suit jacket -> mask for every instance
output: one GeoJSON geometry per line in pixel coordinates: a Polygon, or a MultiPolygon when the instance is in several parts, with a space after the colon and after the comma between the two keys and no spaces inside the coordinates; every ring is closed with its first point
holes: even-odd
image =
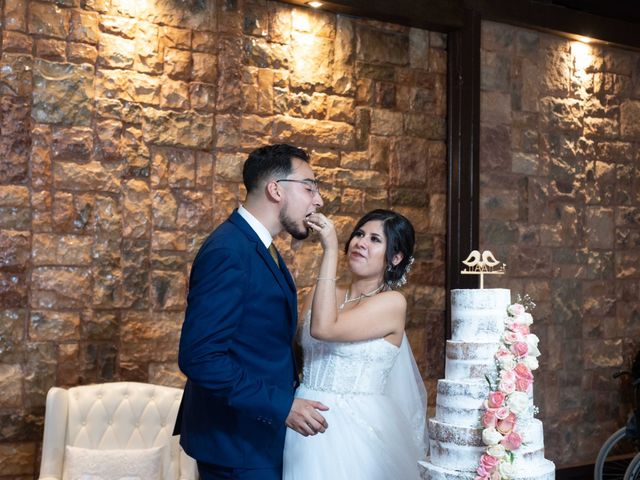
{"type": "Polygon", "coordinates": [[[294,282],[281,257],[279,269],[257,235],[240,215],[235,212],[206,239],[195,258],[191,272],[187,307],[179,346],[179,367],[188,377],[174,432],[181,435],[180,442],[186,453],[199,461],[230,467],[261,468],[281,465],[286,427],[284,423],[292,405],[295,386],[296,370],[292,347],[297,323],[297,300],[294,282]]]}

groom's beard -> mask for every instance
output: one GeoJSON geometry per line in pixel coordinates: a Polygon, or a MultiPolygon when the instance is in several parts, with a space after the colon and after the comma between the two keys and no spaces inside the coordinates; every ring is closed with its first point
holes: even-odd
{"type": "Polygon", "coordinates": [[[309,230],[305,225],[300,225],[293,219],[288,215],[288,208],[285,206],[280,212],[279,216],[279,220],[285,231],[290,234],[293,238],[298,240],[302,240],[306,239],[309,235],[309,230]]]}

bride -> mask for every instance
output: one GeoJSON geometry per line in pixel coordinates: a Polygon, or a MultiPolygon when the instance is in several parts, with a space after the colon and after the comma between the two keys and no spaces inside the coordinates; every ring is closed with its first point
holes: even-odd
{"type": "Polygon", "coordinates": [[[348,288],[335,287],[339,248],[333,223],[320,213],[312,214],[307,221],[308,227],[319,233],[323,254],[316,285],[303,306],[304,321],[300,337],[304,355],[303,378],[295,396],[315,399],[330,407],[324,414],[329,426],[325,433],[317,436],[310,425],[306,436],[288,428],[285,441],[283,479],[288,480],[361,480],[419,479],[418,462],[425,450],[426,393],[405,335],[406,301],[403,295],[393,289],[402,284],[412,262],[415,237],[413,226],[403,215],[387,210],[374,210],[359,220],[345,247],[352,282],[348,288]]]}

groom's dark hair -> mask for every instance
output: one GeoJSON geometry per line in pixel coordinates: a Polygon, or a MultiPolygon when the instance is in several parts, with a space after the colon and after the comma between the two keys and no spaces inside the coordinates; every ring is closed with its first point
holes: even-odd
{"type": "Polygon", "coordinates": [[[302,161],[309,162],[309,156],[305,150],[286,144],[275,144],[261,147],[251,152],[245,162],[243,168],[243,181],[248,194],[260,186],[261,182],[270,177],[285,177],[291,173],[292,168],[291,161],[294,156],[302,161]]]}

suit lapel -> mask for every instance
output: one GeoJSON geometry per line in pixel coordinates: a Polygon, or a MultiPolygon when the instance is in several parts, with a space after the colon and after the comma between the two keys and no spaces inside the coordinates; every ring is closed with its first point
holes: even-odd
{"type": "Polygon", "coordinates": [[[280,267],[276,265],[268,250],[255,232],[235,209],[229,219],[236,226],[252,241],[256,244],[256,251],[269,269],[285,295],[290,309],[290,321],[295,324],[295,319],[297,319],[297,299],[295,283],[288,270],[284,261],[278,251],[278,255],[280,267]]]}

